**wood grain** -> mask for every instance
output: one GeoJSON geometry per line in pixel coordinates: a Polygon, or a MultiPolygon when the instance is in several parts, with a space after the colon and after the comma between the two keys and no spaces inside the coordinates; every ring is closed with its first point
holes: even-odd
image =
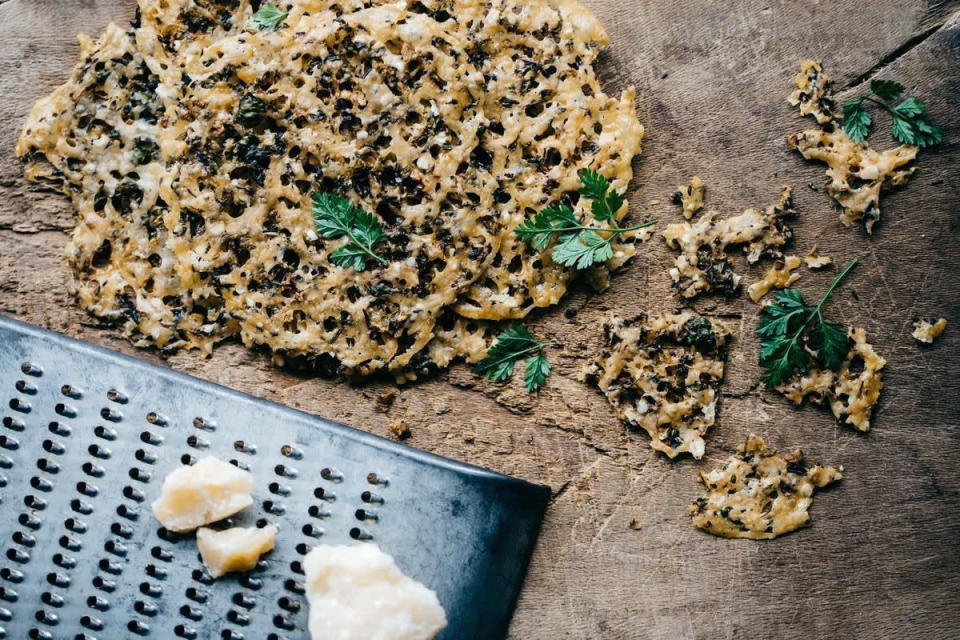
{"type": "MultiPolygon", "coordinates": [[[[831,316],[866,328],[879,352],[889,360],[884,393],[873,431],[865,436],[835,425],[830,414],[814,407],[799,409],[757,387],[755,308],[747,298],[702,300],[696,307],[727,320],[735,334],[719,421],[702,463],[653,455],[643,436],[625,433],[600,395],[575,381],[575,373],[599,343],[599,326],[609,311],[630,314],[676,308],[667,272],[672,256],[657,238],[603,296],[576,289],[562,307],[540,314],[531,323],[537,334],[563,343],[552,356],[558,366],[546,389],[533,398],[517,382],[499,386],[479,380],[464,367],[402,390],[388,414],[376,411],[376,398],[386,381],[355,386],[274,369],[266,355],[226,344],[209,359],[183,353],[162,362],[177,369],[386,436],[390,420],[405,419],[413,434],[408,444],[550,485],[555,495],[510,636],[518,639],[659,638],[946,639],[960,630],[960,493],[955,456],[960,441],[957,372],[960,368],[960,284],[958,146],[960,139],[960,1],[931,2],[886,0],[713,2],[706,0],[587,0],[608,26],[614,43],[601,59],[603,78],[611,91],[632,84],[639,88],[638,110],[649,132],[630,199],[634,208],[671,223],[680,217],[664,195],[695,173],[705,179],[710,205],[729,213],[774,202],[782,184],[793,184],[800,213],[795,247],[804,253],[814,243],[840,263],[857,256],[862,263],[831,303],[831,316]],[[823,169],[786,150],[784,135],[808,126],[784,102],[798,64],[805,57],[820,58],[841,87],[854,92],[876,75],[902,80],[920,93],[947,142],[921,155],[912,184],[884,200],[884,215],[873,237],[842,227],[822,190],[823,169]],[[699,493],[695,470],[722,461],[751,430],[783,449],[801,446],[811,459],[845,467],[845,481],[816,498],[811,529],[767,543],[718,539],[694,530],[683,510],[699,493]],[[914,316],[945,315],[952,325],[933,348],[919,348],[908,334],[914,316]]],[[[76,59],[75,33],[98,33],[109,20],[129,20],[131,0],[0,0],[0,312],[156,362],[157,354],[135,350],[73,306],[62,252],[73,217],[65,199],[24,182],[11,149],[30,104],[65,79],[76,59]]],[[[798,286],[815,293],[835,274],[805,272],[798,286]]],[[[750,282],[763,268],[740,267],[750,282]]]]}

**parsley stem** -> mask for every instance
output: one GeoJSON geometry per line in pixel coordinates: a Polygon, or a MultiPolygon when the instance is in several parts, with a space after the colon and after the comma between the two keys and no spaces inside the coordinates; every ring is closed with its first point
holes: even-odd
{"type": "Polygon", "coordinates": [[[347,237],[368,256],[383,264],[388,264],[388,261],[375,253],[356,237],[353,232],[349,227],[343,227],[347,237]]]}
{"type": "Polygon", "coordinates": [[[859,261],[855,258],[849,262],[828,287],[818,302],[793,337],[792,341],[797,341],[814,318],[819,317],[822,321],[821,309],[834,290],[857,263],[859,261]]]}
{"type": "Polygon", "coordinates": [[[871,97],[871,94],[869,94],[862,99],[869,101],[880,106],[889,113],[895,118],[899,117],[897,113],[889,106],[886,103],[871,97]]]}

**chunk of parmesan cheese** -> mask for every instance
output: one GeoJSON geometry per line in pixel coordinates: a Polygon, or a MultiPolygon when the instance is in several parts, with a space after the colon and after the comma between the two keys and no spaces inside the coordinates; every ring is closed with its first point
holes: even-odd
{"type": "Polygon", "coordinates": [[[914,324],[914,329],[912,336],[921,343],[932,344],[936,339],[940,337],[946,328],[947,322],[946,318],[941,318],[935,321],[931,321],[926,319],[919,319],[914,324]]]}
{"type": "Polygon", "coordinates": [[[197,544],[204,564],[212,577],[217,578],[231,572],[251,570],[255,567],[260,557],[274,548],[278,528],[272,525],[263,528],[245,528],[237,527],[219,531],[204,527],[197,530],[196,536],[197,544]]]}
{"type": "Polygon", "coordinates": [[[338,546],[322,545],[315,548],[305,557],[306,594],[309,604],[309,631],[313,640],[429,640],[447,626],[446,615],[434,591],[403,574],[390,556],[372,543],[352,546],[338,546]]]}
{"type": "Polygon", "coordinates": [[[153,512],[158,521],[168,530],[180,532],[193,530],[201,526],[224,519],[252,505],[253,501],[251,494],[253,479],[250,473],[214,457],[204,457],[191,466],[183,466],[170,473],[164,480],[159,498],[152,505],[153,512]]]}
{"type": "Polygon", "coordinates": [[[689,186],[678,186],[672,197],[674,203],[680,205],[682,209],[682,214],[685,219],[689,220],[704,207],[705,195],[705,185],[698,176],[694,176],[691,180],[689,186]]]}
{"type": "Polygon", "coordinates": [[[771,539],[810,524],[809,508],[812,503],[814,491],[842,479],[841,470],[818,465],[807,468],[802,451],[783,456],[768,448],[760,437],[751,434],[733,457],[723,467],[707,472],[701,472],[701,480],[708,489],[707,494],[691,504],[688,510],[696,526],[715,535],[730,538],[771,539]]]}

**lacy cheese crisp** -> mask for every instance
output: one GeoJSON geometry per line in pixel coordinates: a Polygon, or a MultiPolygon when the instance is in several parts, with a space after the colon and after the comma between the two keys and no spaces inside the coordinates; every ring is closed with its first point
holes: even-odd
{"type": "Polygon", "coordinates": [[[714,535],[730,538],[770,539],[810,525],[809,511],[815,491],[841,479],[843,475],[836,469],[819,465],[808,467],[801,451],[784,456],[768,448],[760,437],[751,434],[737,452],[723,467],[710,471],[701,471],[701,479],[708,492],[688,507],[694,525],[714,535]]]}
{"type": "MultiPolygon", "coordinates": [[[[551,203],[566,201],[588,216],[576,193],[578,171],[589,167],[608,177],[619,191],[627,188],[644,130],[634,113],[632,89],[616,99],[603,94],[591,65],[608,37],[594,15],[572,0],[473,0],[408,2],[305,0],[283,4],[287,15],[275,28],[251,24],[255,8],[246,0],[143,0],[131,28],[110,25],[97,41],[81,36],[81,59],[69,82],[33,107],[17,147],[28,177],[60,185],[77,211],[77,223],[67,251],[83,309],[119,324],[137,345],[211,350],[217,342],[237,335],[247,346],[267,346],[281,358],[307,358],[334,370],[365,374],[386,369],[411,378],[420,369],[476,352],[473,345],[450,347],[448,338],[462,327],[457,318],[496,320],[519,317],[560,300],[573,273],[519,242],[512,230],[525,217],[551,203]],[[387,237],[376,249],[382,258],[363,271],[335,265],[330,255],[349,240],[319,238],[311,210],[312,193],[338,195],[375,216],[387,237]],[[438,330],[438,321],[452,311],[455,315],[438,330]]],[[[632,239],[626,240],[608,266],[616,268],[633,254],[632,239]]]]}
{"type": "Polygon", "coordinates": [[[705,447],[704,436],[715,422],[718,388],[723,377],[729,331],[720,324],[691,312],[648,317],[643,315],[631,320],[613,318],[604,325],[605,349],[584,369],[583,378],[600,389],[613,406],[619,418],[630,427],[644,430],[651,438],[651,447],[673,458],[685,452],[698,459],[702,457],[705,447]]]}

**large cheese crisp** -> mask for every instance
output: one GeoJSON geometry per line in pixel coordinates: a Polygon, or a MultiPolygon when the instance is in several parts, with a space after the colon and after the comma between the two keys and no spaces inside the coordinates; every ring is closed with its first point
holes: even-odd
{"type": "MultiPolygon", "coordinates": [[[[33,107],[17,147],[29,178],[58,184],[73,202],[78,221],[66,253],[77,279],[77,296],[83,309],[120,324],[137,345],[211,350],[217,342],[236,335],[248,346],[267,346],[281,358],[304,357],[329,369],[364,374],[386,369],[408,376],[439,361],[477,354],[474,344],[461,349],[455,338],[477,332],[456,319],[497,320],[522,317],[535,308],[557,303],[573,274],[519,241],[513,230],[524,218],[552,203],[569,202],[585,220],[591,214],[577,194],[578,170],[592,168],[607,176],[618,191],[626,190],[644,131],[634,112],[632,89],[615,98],[603,94],[592,65],[608,37],[594,16],[573,0],[294,1],[281,4],[288,13],[276,28],[251,25],[254,8],[249,0],[139,0],[139,13],[130,29],[110,25],[97,41],[81,36],[81,59],[69,82],[33,107]],[[376,216],[387,237],[376,249],[384,260],[363,271],[335,265],[329,257],[346,239],[323,239],[315,229],[310,197],[315,191],[336,194],[376,216]]],[[[616,268],[632,255],[634,239],[626,238],[606,268],[616,268]]]]}

